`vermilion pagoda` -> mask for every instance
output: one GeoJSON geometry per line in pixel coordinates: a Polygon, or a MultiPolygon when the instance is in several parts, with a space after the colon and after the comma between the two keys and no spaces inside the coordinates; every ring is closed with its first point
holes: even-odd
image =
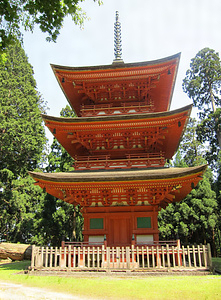
{"type": "Polygon", "coordinates": [[[202,178],[206,166],[187,168],[170,168],[164,167],[166,160],[171,159],[176,151],[186,126],[191,110],[191,105],[169,112],[176,77],[180,54],[155,61],[127,64],[122,61],[121,56],[118,14],[115,25],[115,59],[112,65],[93,67],[83,67],[77,68],[51,65],[60,86],[78,118],[61,118],[42,115],[46,125],[61,144],[75,160],[75,171],[68,173],[30,173],[38,185],[45,189],[49,193],[71,204],[81,206],[84,219],[84,241],[92,244],[106,240],[107,246],[122,246],[131,244],[133,239],[136,243],[147,243],[159,240],[157,218],[159,210],[170,203],[181,201],[202,178]]]}

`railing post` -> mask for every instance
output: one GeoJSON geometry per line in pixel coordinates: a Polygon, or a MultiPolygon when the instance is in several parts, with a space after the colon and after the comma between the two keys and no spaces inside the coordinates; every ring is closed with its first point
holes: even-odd
{"type": "Polygon", "coordinates": [[[32,249],[31,264],[31,270],[33,270],[35,266],[35,260],[36,262],[35,257],[35,245],[32,245],[32,249]]]}
{"type": "Polygon", "coordinates": [[[208,258],[208,265],[210,268],[211,270],[212,268],[212,261],[211,248],[209,243],[207,244],[208,258]]]}

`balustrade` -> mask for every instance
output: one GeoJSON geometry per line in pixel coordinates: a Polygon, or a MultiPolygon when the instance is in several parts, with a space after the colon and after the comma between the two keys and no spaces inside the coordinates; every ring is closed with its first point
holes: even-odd
{"type": "Polygon", "coordinates": [[[31,268],[32,270],[41,269],[76,270],[119,270],[145,270],[157,268],[165,269],[172,268],[187,269],[194,268],[207,270],[212,267],[210,245],[202,245],[182,247],[179,244],[155,242],[157,243],[138,245],[133,245],[121,247],[107,247],[103,245],[71,243],[67,246],[58,248],[48,247],[42,247],[32,246],[32,255],[31,268]]]}
{"type": "Polygon", "coordinates": [[[160,167],[164,166],[166,161],[164,157],[163,153],[151,153],[149,154],[139,154],[141,155],[134,154],[130,154],[126,155],[126,158],[120,159],[111,159],[109,155],[91,156],[75,156],[74,168],[77,170],[81,170],[104,169],[109,169],[122,168],[126,169],[135,168],[160,167]]]}

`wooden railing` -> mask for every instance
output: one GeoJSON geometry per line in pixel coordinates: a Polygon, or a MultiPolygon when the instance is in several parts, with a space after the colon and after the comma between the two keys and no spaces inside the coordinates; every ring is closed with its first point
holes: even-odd
{"type": "Polygon", "coordinates": [[[104,245],[100,246],[82,246],[75,247],[72,245],[62,248],[44,247],[32,246],[32,253],[31,270],[37,270],[41,269],[50,270],[102,270],[150,270],[154,268],[160,269],[176,268],[187,269],[191,268],[206,269],[210,269],[212,265],[211,260],[211,256],[210,245],[186,246],[188,247],[171,246],[167,244],[161,246],[157,245],[147,246],[149,245],[137,246],[132,245],[129,247],[105,247],[104,245]]]}
{"type": "Polygon", "coordinates": [[[144,102],[134,102],[122,103],[121,106],[112,106],[112,103],[108,104],[85,105],[82,105],[81,110],[81,116],[83,117],[92,116],[96,116],[102,113],[102,114],[109,115],[116,114],[114,115],[129,113],[133,114],[139,112],[152,112],[154,108],[154,106],[150,100],[150,103],[144,102]]]}
{"type": "Polygon", "coordinates": [[[128,154],[126,158],[124,159],[110,159],[110,155],[92,156],[75,156],[74,168],[77,170],[84,170],[89,169],[87,170],[98,169],[106,169],[125,168],[129,168],[160,167],[164,166],[166,161],[164,155],[164,153],[154,153],[146,154],[147,153],[139,155],[128,154]]]}

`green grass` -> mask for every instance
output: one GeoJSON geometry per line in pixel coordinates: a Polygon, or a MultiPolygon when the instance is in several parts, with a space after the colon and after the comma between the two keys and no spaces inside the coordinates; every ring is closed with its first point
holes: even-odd
{"type": "Polygon", "coordinates": [[[41,276],[21,275],[15,274],[24,269],[31,263],[29,262],[20,262],[4,265],[0,265],[0,280],[8,281],[16,283],[21,283],[27,286],[46,288],[53,291],[68,293],[76,295],[98,299],[168,299],[198,299],[221,299],[221,276],[208,275],[204,276],[155,276],[135,277],[129,276],[126,278],[123,276],[110,276],[88,277],[84,275],[81,278],[77,277],[41,276]]]}
{"type": "Polygon", "coordinates": [[[220,257],[218,258],[212,258],[212,263],[214,268],[219,271],[221,272],[221,258],[220,257]]]}

